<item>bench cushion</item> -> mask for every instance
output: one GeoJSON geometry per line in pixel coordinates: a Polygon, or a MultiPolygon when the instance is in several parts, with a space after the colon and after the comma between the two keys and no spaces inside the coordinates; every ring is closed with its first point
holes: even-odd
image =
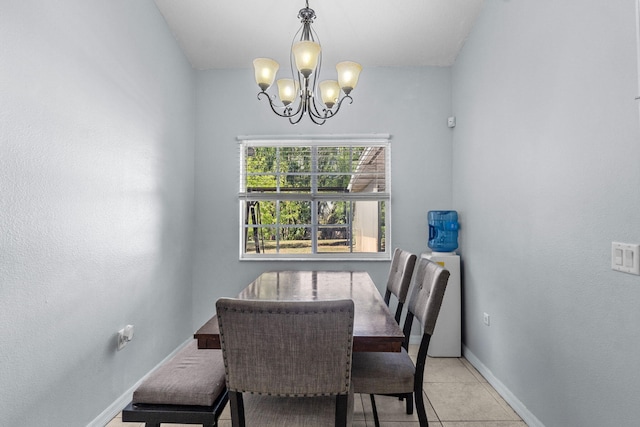
{"type": "Polygon", "coordinates": [[[224,363],[221,350],[205,349],[197,349],[197,340],[194,340],[150,375],[133,393],[133,403],[182,405],[211,406],[225,389],[225,374],[224,363]]]}

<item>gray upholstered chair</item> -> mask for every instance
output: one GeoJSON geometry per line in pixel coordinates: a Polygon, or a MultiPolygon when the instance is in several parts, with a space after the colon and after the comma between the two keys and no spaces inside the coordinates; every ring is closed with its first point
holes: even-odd
{"type": "Polygon", "coordinates": [[[317,301],[308,302],[243,300],[222,298],[217,301],[216,306],[233,427],[254,426],[346,426],[351,424],[353,409],[353,393],[351,385],[351,370],[353,335],[354,304],[352,300],[317,301]]]}
{"type": "Polygon", "coordinates": [[[401,315],[411,281],[416,261],[416,255],[396,247],[394,252],[388,278],[384,300],[388,307],[390,304],[390,298],[393,293],[398,301],[395,316],[396,323],[400,324],[401,315]]]}
{"type": "Polygon", "coordinates": [[[407,338],[410,334],[414,317],[420,323],[423,333],[415,366],[404,346],[400,353],[388,352],[373,353],[365,352],[353,353],[352,380],[355,393],[370,394],[374,417],[375,425],[379,427],[379,423],[374,394],[404,397],[407,401],[407,414],[412,413],[414,399],[421,427],[428,426],[423,394],[423,377],[429,343],[435,327],[450,273],[441,266],[422,257],[418,263],[415,276],[410,288],[405,321],[403,330],[407,338]]]}

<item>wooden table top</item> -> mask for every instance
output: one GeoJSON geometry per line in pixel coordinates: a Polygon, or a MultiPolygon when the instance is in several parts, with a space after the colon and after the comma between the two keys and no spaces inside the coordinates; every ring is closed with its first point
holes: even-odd
{"type": "MultiPolygon", "coordinates": [[[[237,298],[291,301],[307,301],[350,298],[355,302],[353,351],[400,351],[404,335],[367,272],[323,271],[272,271],[263,273],[240,293],[237,298]]],[[[215,315],[193,334],[197,340],[199,348],[220,348],[219,331],[215,315]]]]}

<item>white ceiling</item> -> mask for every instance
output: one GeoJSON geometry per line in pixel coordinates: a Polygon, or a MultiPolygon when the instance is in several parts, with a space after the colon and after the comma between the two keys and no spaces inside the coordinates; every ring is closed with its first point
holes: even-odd
{"type": "MultiPolygon", "coordinates": [[[[359,61],[364,67],[383,66],[447,66],[453,64],[485,0],[309,0],[309,7],[315,10],[317,18],[313,24],[323,48],[323,65],[334,64],[343,60],[359,61]]],[[[282,64],[288,64],[288,53],[294,36],[300,25],[297,12],[306,5],[304,0],[154,0],[194,69],[230,68],[250,68],[255,57],[270,57],[282,64]]]]}

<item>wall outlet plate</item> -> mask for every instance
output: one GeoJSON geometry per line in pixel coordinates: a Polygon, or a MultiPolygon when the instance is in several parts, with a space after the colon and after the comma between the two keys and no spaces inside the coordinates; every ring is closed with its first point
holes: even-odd
{"type": "Polygon", "coordinates": [[[134,333],[134,325],[128,325],[122,329],[118,331],[117,350],[121,350],[126,346],[128,342],[132,340],[134,333]]]}
{"type": "Polygon", "coordinates": [[[636,244],[631,244],[616,242],[612,242],[611,253],[611,268],[614,270],[636,275],[640,275],[640,245],[636,244]]]}

